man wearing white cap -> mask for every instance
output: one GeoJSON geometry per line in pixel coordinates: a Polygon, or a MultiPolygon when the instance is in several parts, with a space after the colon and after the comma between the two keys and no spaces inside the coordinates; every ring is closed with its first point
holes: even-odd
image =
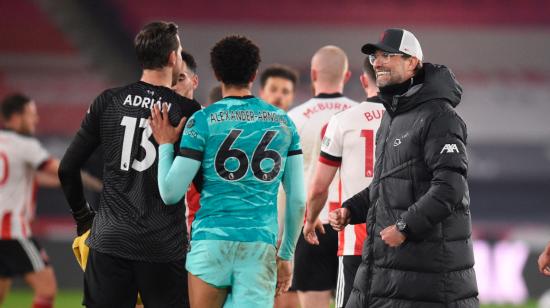
{"type": "Polygon", "coordinates": [[[398,307],[402,308],[415,307],[479,307],[471,236],[471,223],[467,180],[466,126],[454,109],[461,101],[462,89],[448,67],[423,62],[423,55],[420,44],[413,34],[403,29],[388,29],[382,35],[378,43],[364,45],[362,50],[369,58],[374,67],[380,92],[376,99],[386,107],[376,141],[376,162],[373,181],[368,187],[348,200],[330,216],[330,224],[338,231],[346,225],[367,222],[368,236],[363,251],[362,262],[357,271],[353,289],[346,307],[398,307]]]}

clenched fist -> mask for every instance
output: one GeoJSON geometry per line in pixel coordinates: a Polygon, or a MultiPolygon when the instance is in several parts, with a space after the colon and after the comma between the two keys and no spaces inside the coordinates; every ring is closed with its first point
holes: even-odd
{"type": "Polygon", "coordinates": [[[344,229],[347,224],[349,224],[350,220],[350,213],[348,209],[346,208],[339,208],[329,213],[329,222],[332,227],[335,231],[340,231],[344,229]]]}

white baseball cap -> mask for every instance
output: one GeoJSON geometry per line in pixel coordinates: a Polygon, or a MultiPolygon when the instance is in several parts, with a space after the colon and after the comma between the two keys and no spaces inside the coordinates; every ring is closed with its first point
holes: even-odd
{"type": "Polygon", "coordinates": [[[411,32],[404,29],[387,29],[382,34],[378,43],[374,44],[370,43],[365,44],[361,49],[363,53],[369,55],[374,54],[376,50],[381,50],[386,52],[401,53],[415,57],[421,61],[423,61],[423,54],[422,49],[418,40],[411,32]]]}

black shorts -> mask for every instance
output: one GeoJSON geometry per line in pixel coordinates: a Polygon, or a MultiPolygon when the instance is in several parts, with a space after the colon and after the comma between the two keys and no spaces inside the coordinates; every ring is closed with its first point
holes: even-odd
{"type": "Polygon", "coordinates": [[[33,272],[39,272],[49,265],[48,257],[45,251],[33,237],[28,239],[0,240],[0,277],[13,277],[22,275],[33,272]]]}
{"type": "Polygon", "coordinates": [[[351,293],[356,273],[359,266],[361,264],[362,258],[361,256],[340,256],[339,258],[338,279],[336,291],[335,302],[335,307],[340,308],[345,307],[351,293]]]}
{"type": "Polygon", "coordinates": [[[323,291],[335,289],[337,280],[338,264],[337,250],[338,246],[338,233],[332,229],[331,225],[325,224],[324,227],[325,231],[324,235],[317,232],[317,236],[319,240],[319,245],[311,245],[304,239],[303,232],[300,236],[296,247],[295,256],[293,283],[293,288],[298,291],[323,291]]]}
{"type": "Polygon", "coordinates": [[[90,249],[90,251],[84,276],[84,299],[83,304],[87,307],[102,307],[135,308],[138,291],[145,307],[189,307],[187,279],[187,273],[184,259],[165,263],[158,263],[130,260],[109,255],[90,249]]]}

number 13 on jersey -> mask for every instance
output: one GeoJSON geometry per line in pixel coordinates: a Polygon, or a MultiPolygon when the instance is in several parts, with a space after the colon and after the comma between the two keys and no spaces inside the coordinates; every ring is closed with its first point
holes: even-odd
{"type": "Polygon", "coordinates": [[[139,127],[144,129],[142,135],[140,146],[144,148],[145,152],[145,157],[140,161],[136,159],[130,164],[134,135],[136,130],[137,118],[126,116],[124,116],[120,125],[125,127],[121,159],[120,168],[124,171],[128,171],[130,167],[139,172],[145,171],[147,169],[154,163],[157,155],[155,145],[148,139],[152,136],[152,131],[148,124],[147,119],[141,118],[139,123],[139,127]]]}

